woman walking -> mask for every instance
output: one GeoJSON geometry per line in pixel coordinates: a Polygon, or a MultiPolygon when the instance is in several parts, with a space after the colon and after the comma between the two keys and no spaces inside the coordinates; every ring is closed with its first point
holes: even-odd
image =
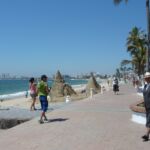
{"type": "Polygon", "coordinates": [[[35,80],[33,77],[28,81],[30,82],[29,87],[30,91],[30,95],[32,99],[32,101],[30,109],[32,112],[32,110],[36,110],[35,105],[37,94],[37,92],[35,80]]]}

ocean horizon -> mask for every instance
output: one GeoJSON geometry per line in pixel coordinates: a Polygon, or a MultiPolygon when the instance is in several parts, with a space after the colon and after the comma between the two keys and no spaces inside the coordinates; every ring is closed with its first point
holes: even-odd
{"type": "MultiPolygon", "coordinates": [[[[19,96],[24,95],[25,95],[26,92],[29,91],[29,80],[16,79],[10,80],[10,79],[8,80],[0,80],[0,99],[4,99],[10,95],[15,97],[21,95],[19,96]]],[[[83,84],[87,84],[88,80],[87,82],[87,79],[65,79],[65,83],[66,83],[72,86],[79,86],[83,84]]],[[[51,87],[53,83],[53,80],[48,80],[48,86],[51,87]]]]}

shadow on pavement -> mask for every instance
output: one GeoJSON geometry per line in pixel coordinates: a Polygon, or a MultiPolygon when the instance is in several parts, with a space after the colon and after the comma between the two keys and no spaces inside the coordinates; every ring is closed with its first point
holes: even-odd
{"type": "Polygon", "coordinates": [[[123,93],[117,93],[119,94],[115,94],[118,95],[126,95],[123,93]]]}
{"type": "Polygon", "coordinates": [[[68,118],[58,118],[54,119],[50,119],[49,118],[48,123],[56,122],[60,122],[68,120],[68,118]]]}

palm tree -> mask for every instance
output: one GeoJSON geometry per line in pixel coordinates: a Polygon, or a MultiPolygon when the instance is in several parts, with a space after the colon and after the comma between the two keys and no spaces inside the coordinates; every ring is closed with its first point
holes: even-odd
{"type": "Polygon", "coordinates": [[[119,78],[120,81],[121,75],[119,68],[117,68],[116,71],[115,75],[118,79],[119,78]]]}
{"type": "MultiPolygon", "coordinates": [[[[146,70],[149,71],[150,71],[150,13],[149,4],[149,0],[146,0],[146,6],[147,20],[147,25],[148,39],[148,48],[146,52],[146,70]]],[[[114,2],[114,4],[118,5],[119,4],[123,1],[128,2],[128,0],[113,0],[114,2]]]]}
{"type": "Polygon", "coordinates": [[[123,60],[121,63],[122,66],[129,64],[129,63],[132,64],[133,69],[138,75],[140,78],[140,75],[143,75],[145,71],[146,61],[147,42],[147,37],[145,33],[140,28],[134,27],[131,31],[130,33],[129,31],[129,35],[127,39],[127,52],[129,52],[131,56],[131,60],[123,60]]]}
{"type": "Polygon", "coordinates": [[[143,32],[140,28],[134,27],[131,31],[130,33],[129,31],[129,35],[127,39],[127,51],[131,53],[131,55],[136,53],[138,47],[145,46],[147,46],[147,42],[148,44],[147,40],[147,36],[144,32],[144,30],[143,32]]]}

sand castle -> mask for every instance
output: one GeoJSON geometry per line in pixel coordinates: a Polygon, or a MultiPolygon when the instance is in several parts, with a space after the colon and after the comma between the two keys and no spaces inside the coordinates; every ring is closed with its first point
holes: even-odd
{"type": "Polygon", "coordinates": [[[74,95],[76,95],[76,93],[69,84],[65,83],[65,81],[60,72],[61,71],[57,71],[56,75],[55,76],[54,82],[51,89],[51,97],[56,98],[63,97],[69,95],[69,96],[74,95]]]}
{"type": "Polygon", "coordinates": [[[87,84],[86,89],[87,94],[89,95],[91,90],[93,90],[93,91],[95,94],[101,92],[101,87],[97,82],[93,74],[91,74],[91,76],[87,84]]]}

